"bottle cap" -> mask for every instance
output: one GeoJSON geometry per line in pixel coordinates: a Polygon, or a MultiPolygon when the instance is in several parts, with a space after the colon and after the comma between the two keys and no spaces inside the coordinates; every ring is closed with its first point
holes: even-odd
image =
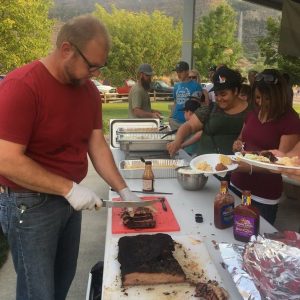
{"type": "Polygon", "coordinates": [[[152,162],[150,161],[146,161],[145,164],[148,165],[152,165],[152,162]]]}

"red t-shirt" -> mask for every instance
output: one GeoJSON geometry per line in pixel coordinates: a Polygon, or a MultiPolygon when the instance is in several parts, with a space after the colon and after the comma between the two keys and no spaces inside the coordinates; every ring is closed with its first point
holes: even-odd
{"type": "MultiPolygon", "coordinates": [[[[41,62],[35,61],[10,73],[0,85],[0,139],[26,145],[26,155],[41,165],[49,171],[79,183],[86,175],[88,166],[87,155],[89,139],[93,130],[102,128],[102,112],[100,95],[94,84],[89,79],[83,86],[77,86],[61,84],[52,76],[41,62]]],[[[0,183],[15,188],[17,185],[0,175],[0,183]]]]}
{"type": "MultiPolygon", "coordinates": [[[[298,114],[294,111],[290,110],[277,120],[267,122],[262,124],[259,120],[257,111],[253,111],[248,114],[245,121],[245,125],[242,134],[242,141],[245,142],[245,151],[257,151],[273,149],[278,149],[280,143],[280,139],[282,135],[300,134],[300,122],[298,114]]],[[[250,190],[253,195],[268,199],[278,199],[282,193],[282,178],[280,174],[254,173],[251,175],[247,174],[249,173],[235,172],[231,174],[231,182],[241,190],[250,190]]]]}

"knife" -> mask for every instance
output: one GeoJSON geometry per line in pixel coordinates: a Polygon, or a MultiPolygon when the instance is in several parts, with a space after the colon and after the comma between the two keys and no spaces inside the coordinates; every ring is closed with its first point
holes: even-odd
{"type": "MultiPolygon", "coordinates": [[[[131,190],[132,192],[146,194],[156,194],[160,195],[159,194],[171,195],[174,193],[170,192],[155,192],[157,191],[152,192],[136,190],[131,190]]],[[[114,192],[115,192],[115,190],[111,188],[109,189],[114,192]]]]}
{"type": "Polygon", "coordinates": [[[116,201],[106,200],[102,199],[103,205],[105,207],[117,207],[121,208],[128,207],[140,207],[149,206],[153,204],[158,202],[162,202],[162,198],[158,198],[156,199],[141,201],[116,201]]]}

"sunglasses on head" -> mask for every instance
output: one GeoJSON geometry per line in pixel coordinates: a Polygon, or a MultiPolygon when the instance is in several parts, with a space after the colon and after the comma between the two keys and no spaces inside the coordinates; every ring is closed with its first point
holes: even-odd
{"type": "Polygon", "coordinates": [[[268,84],[272,84],[276,85],[278,82],[278,77],[272,74],[270,74],[258,73],[255,77],[255,81],[258,82],[263,80],[264,82],[268,84]]]}

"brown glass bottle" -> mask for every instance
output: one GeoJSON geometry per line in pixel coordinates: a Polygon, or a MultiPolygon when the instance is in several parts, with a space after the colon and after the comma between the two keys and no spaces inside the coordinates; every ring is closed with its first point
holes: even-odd
{"type": "Polygon", "coordinates": [[[153,192],[154,190],[154,174],[152,170],[152,162],[150,161],[146,161],[145,164],[145,168],[143,176],[143,191],[146,192],[153,192]]]}
{"type": "Polygon", "coordinates": [[[228,191],[228,182],[226,181],[221,181],[221,183],[220,192],[216,195],[214,203],[214,223],[216,228],[220,229],[224,229],[232,226],[233,224],[233,218],[234,202],[234,198],[228,191]]]}
{"type": "Polygon", "coordinates": [[[233,230],[235,239],[244,242],[248,242],[252,235],[257,235],[259,231],[259,216],[260,218],[259,210],[255,207],[251,205],[251,191],[244,191],[242,194],[242,203],[236,207],[235,206],[234,213],[234,223],[233,230]]]}

